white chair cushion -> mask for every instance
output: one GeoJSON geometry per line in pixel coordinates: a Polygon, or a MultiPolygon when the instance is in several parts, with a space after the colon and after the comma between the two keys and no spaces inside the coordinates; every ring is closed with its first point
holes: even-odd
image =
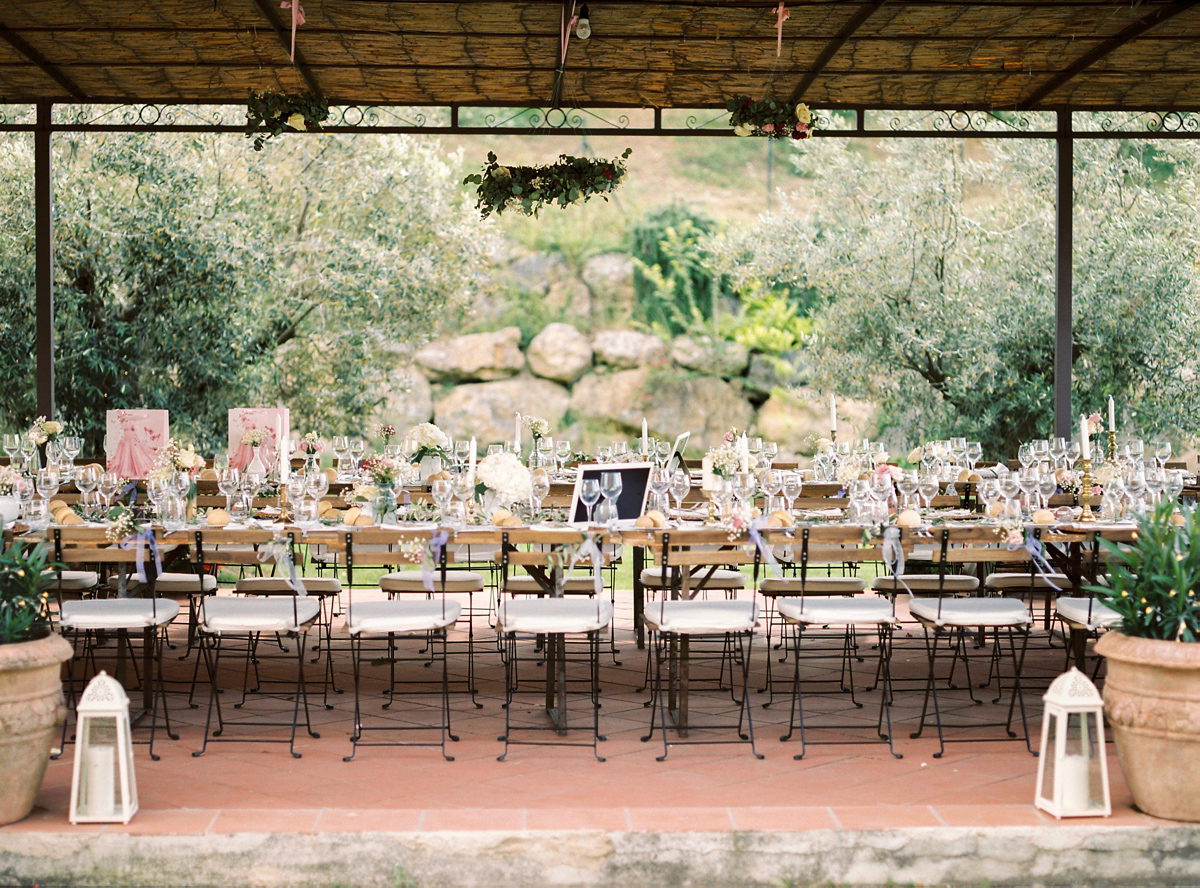
{"type": "Polygon", "coordinates": [[[60,613],[60,624],[63,629],[76,630],[100,630],[135,629],[164,625],[170,622],[180,613],[178,602],[168,599],[125,599],[106,599],[63,602],[60,613]]]}
{"type": "MultiPolygon", "coordinates": [[[[250,595],[292,595],[296,593],[288,578],[281,576],[274,577],[244,577],[237,581],[236,589],[238,593],[250,595]]],[[[340,580],[334,577],[299,577],[300,582],[308,595],[325,596],[337,594],[342,590],[340,580]]]]}
{"type": "Polygon", "coordinates": [[[705,634],[749,631],[757,624],[758,604],[752,601],[726,600],[707,601],[701,600],[679,600],[647,603],[643,619],[651,630],[681,634],[705,634]]]}
{"type": "Polygon", "coordinates": [[[886,598],[868,597],[853,598],[820,598],[816,599],[782,598],[777,603],[778,612],[788,622],[804,624],[836,625],[865,624],[886,624],[895,622],[894,607],[886,598]]]}
{"type": "Polygon", "coordinates": [[[1120,622],[1122,618],[1120,614],[1101,601],[1084,597],[1062,597],[1055,600],[1057,614],[1069,624],[1085,628],[1089,631],[1114,625],[1120,622]]]}
{"type": "Polygon", "coordinates": [[[805,594],[838,595],[854,595],[865,590],[865,580],[859,577],[831,576],[809,576],[803,581],[800,577],[766,578],[759,583],[759,590],[763,595],[780,596],[798,596],[802,589],[805,594]]]}
{"type": "MultiPolygon", "coordinates": [[[[510,594],[545,594],[543,587],[533,577],[526,574],[522,574],[509,577],[505,582],[504,591],[510,594]]],[[[596,587],[595,579],[590,575],[573,575],[564,580],[564,593],[569,594],[594,594],[596,587]]],[[[603,590],[603,581],[600,586],[603,590]]]]}
{"type": "Polygon", "coordinates": [[[347,628],[351,635],[363,633],[421,633],[445,628],[455,623],[461,615],[462,607],[458,602],[431,600],[421,600],[352,602],[347,613],[347,628]]]}
{"type": "MultiPolygon", "coordinates": [[[[703,590],[724,590],[743,589],[746,584],[746,577],[738,571],[722,568],[717,568],[711,577],[704,581],[703,590]]],[[[644,586],[655,588],[664,588],[662,570],[658,568],[647,568],[641,572],[641,581],[644,586]]],[[[690,588],[695,591],[697,583],[707,574],[709,569],[705,567],[695,567],[692,571],[693,581],[690,588]]],[[[667,583],[671,583],[671,570],[667,571],[667,583]]]]}
{"type": "Polygon", "coordinates": [[[1024,603],[1016,599],[996,597],[986,598],[943,598],[939,601],[937,597],[912,597],[908,608],[913,616],[940,627],[1025,626],[1031,623],[1030,615],[1024,603]]]}
{"type": "Polygon", "coordinates": [[[205,631],[216,633],[227,632],[268,632],[297,631],[299,627],[315,619],[320,609],[319,599],[306,597],[270,597],[240,598],[209,596],[203,600],[200,610],[200,624],[205,631]]]}
{"type": "MultiPolygon", "coordinates": [[[[422,572],[417,570],[408,570],[389,573],[382,576],[379,585],[384,592],[407,592],[424,593],[428,591],[423,584],[422,572]]],[[[484,580],[481,574],[473,571],[461,570],[447,570],[444,592],[475,592],[484,590],[484,580]]],[[[440,591],[441,571],[433,570],[433,588],[440,591]]]]}
{"type": "Polygon", "coordinates": [[[96,587],[100,581],[97,572],[82,570],[63,570],[60,575],[54,571],[44,571],[38,587],[43,590],[48,589],[70,591],[85,591],[96,587]]]}
{"type": "Polygon", "coordinates": [[[1038,573],[994,573],[988,575],[984,582],[985,588],[990,590],[1018,592],[1031,589],[1041,591],[1052,588],[1051,583],[1060,589],[1070,589],[1072,585],[1068,577],[1060,573],[1050,573],[1045,575],[1038,573]]]}
{"type": "MultiPolygon", "coordinates": [[[[924,593],[937,593],[939,589],[939,579],[936,575],[922,574],[900,574],[899,577],[891,576],[883,576],[875,578],[872,583],[872,590],[891,594],[924,593]]],[[[965,575],[946,575],[941,587],[945,592],[954,594],[975,592],[980,585],[977,577],[965,575]]]]}
{"type": "Polygon", "coordinates": [[[611,602],[604,597],[590,599],[570,598],[551,598],[512,600],[503,602],[498,609],[496,626],[498,633],[519,632],[537,634],[559,634],[593,632],[608,626],[613,620],[613,610],[611,602]]]}
{"type": "MultiPolygon", "coordinates": [[[[155,588],[157,594],[197,594],[214,592],[217,588],[217,578],[207,573],[201,575],[183,572],[164,572],[157,577],[155,588]]],[[[130,576],[127,583],[128,594],[134,594],[146,585],[130,576]]],[[[118,580],[114,577],[109,579],[109,586],[114,589],[118,588],[118,580]]]]}

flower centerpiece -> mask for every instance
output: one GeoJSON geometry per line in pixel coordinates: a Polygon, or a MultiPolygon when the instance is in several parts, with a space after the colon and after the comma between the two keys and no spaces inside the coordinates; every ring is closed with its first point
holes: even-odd
{"type": "Polygon", "coordinates": [[[803,103],[794,105],[771,98],[756,100],[744,95],[736,95],[726,103],[726,109],[731,113],[730,124],[738,136],[757,136],[776,139],[789,137],[797,140],[809,138],[815,126],[811,110],[803,103]]]}
{"type": "Polygon", "coordinates": [[[267,90],[262,92],[249,91],[247,102],[246,137],[252,139],[254,150],[260,151],[267,140],[288,131],[321,131],[320,124],[329,117],[329,105],[327,99],[310,91],[297,96],[291,96],[280,92],[267,90]]]}
{"type": "Polygon", "coordinates": [[[450,456],[449,450],[451,442],[449,436],[433,423],[425,422],[412,427],[405,436],[414,446],[412,461],[420,466],[420,476],[422,480],[442,470],[443,462],[449,460],[450,456]]]}
{"type": "Polygon", "coordinates": [[[110,510],[107,517],[105,535],[110,542],[119,543],[141,532],[141,525],[135,512],[131,509],[123,505],[117,505],[110,510]]]}
{"type": "Polygon", "coordinates": [[[53,420],[48,420],[43,416],[38,416],[32,424],[27,434],[34,442],[39,447],[48,443],[55,442],[64,433],[64,425],[60,422],[53,420]]]}
{"type": "Polygon", "coordinates": [[[204,465],[204,460],[195,451],[192,444],[182,445],[178,438],[171,437],[159,451],[149,474],[150,478],[169,480],[177,472],[187,473],[190,480],[187,488],[183,493],[185,504],[185,515],[190,521],[195,515],[196,509],[197,489],[195,477],[196,470],[204,465]]]}
{"type": "Polygon", "coordinates": [[[0,466],[0,530],[6,524],[16,519],[20,511],[19,488],[22,482],[21,474],[11,465],[0,466]]]}
{"type": "Polygon", "coordinates": [[[521,419],[522,423],[529,432],[535,444],[539,439],[549,436],[550,430],[548,421],[542,418],[527,414],[522,414],[521,419]]]}
{"type": "Polygon", "coordinates": [[[382,437],[384,449],[389,446],[391,438],[398,434],[394,425],[380,423],[375,425],[373,430],[376,437],[382,437]]]}
{"type": "Polygon", "coordinates": [[[252,428],[243,433],[241,440],[242,445],[256,448],[262,446],[264,439],[264,433],[262,429],[252,428]]]}
{"type": "Polygon", "coordinates": [[[306,471],[317,469],[320,455],[325,449],[325,441],[314,431],[309,431],[298,442],[297,449],[306,456],[306,471]]]}
{"type": "Polygon", "coordinates": [[[530,471],[521,461],[517,455],[509,452],[502,452],[489,455],[480,460],[476,468],[476,493],[480,496],[485,520],[489,517],[494,509],[501,506],[507,507],[516,502],[528,501],[532,495],[532,476],[530,471]]]}
{"type": "Polygon", "coordinates": [[[395,490],[397,486],[416,481],[419,475],[417,468],[406,460],[382,456],[370,456],[363,459],[361,467],[364,474],[370,479],[370,483],[356,485],[354,489],[354,498],[371,502],[375,522],[381,523],[389,516],[394,516],[396,512],[395,490]]]}
{"type": "Polygon", "coordinates": [[[1108,569],[1108,586],[1089,586],[1089,591],[1121,617],[1118,625],[1102,634],[1094,650],[1108,660],[1103,694],[1106,714],[1111,724],[1120,764],[1138,808],[1155,817],[1200,822],[1200,724],[1195,717],[1200,705],[1200,565],[1200,511],[1188,506],[1176,513],[1176,504],[1168,499],[1139,519],[1136,534],[1127,544],[1103,540],[1108,569]]]}
{"type": "Polygon", "coordinates": [[[500,214],[511,205],[526,215],[537,216],[541,207],[548,203],[564,207],[576,202],[586,202],[596,194],[607,200],[607,194],[613,191],[627,172],[623,162],[633,151],[628,147],[618,159],[606,160],[561,155],[556,163],[538,166],[501,166],[493,152],[489,152],[482,173],[467,175],[462,184],[476,184],[478,197],[476,207],[484,219],[494,212],[500,214]]]}

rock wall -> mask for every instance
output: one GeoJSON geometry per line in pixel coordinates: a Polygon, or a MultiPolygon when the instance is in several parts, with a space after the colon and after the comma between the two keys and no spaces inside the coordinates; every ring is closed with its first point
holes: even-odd
{"type": "MultiPolygon", "coordinates": [[[[570,323],[547,324],[522,351],[520,329],[510,327],[435,341],[415,352],[413,365],[388,394],[380,419],[402,427],[430,419],[453,436],[475,434],[481,445],[512,438],[515,412],[545,417],[557,437],[569,437],[577,449],[588,449],[616,439],[635,439],[644,417],[653,436],[668,438],[691,430],[693,455],[717,441],[729,427],[746,428],[778,443],[785,457],[811,453],[815,437],[828,435],[827,397],[790,386],[768,357],[751,353],[737,343],[682,336],[669,343],[653,335],[629,329],[603,330],[588,336],[570,323]]],[[[870,431],[872,408],[839,398],[839,430],[843,436],[862,436],[870,431]]]]}

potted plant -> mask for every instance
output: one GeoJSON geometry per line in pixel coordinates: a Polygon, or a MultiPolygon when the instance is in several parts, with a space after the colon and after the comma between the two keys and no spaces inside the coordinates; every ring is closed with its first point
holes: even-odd
{"type": "Polygon", "coordinates": [[[1174,502],[1167,501],[1139,520],[1133,542],[1123,547],[1104,541],[1109,557],[1109,587],[1092,587],[1098,598],[1122,615],[1121,624],[1098,640],[1095,651],[1108,659],[1103,695],[1121,766],[1138,808],[1152,815],[1175,820],[1200,821],[1200,643],[1200,512],[1190,507],[1176,513],[1174,502]]]}
{"type": "Polygon", "coordinates": [[[43,543],[31,548],[18,540],[0,552],[0,826],[23,818],[32,810],[49,758],[53,740],[66,715],[59,667],[74,654],[70,644],[53,631],[39,584],[48,561],[43,543]]]}

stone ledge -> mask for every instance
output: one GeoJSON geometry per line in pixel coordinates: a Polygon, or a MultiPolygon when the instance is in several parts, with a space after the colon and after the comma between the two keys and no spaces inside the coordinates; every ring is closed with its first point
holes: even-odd
{"type": "Polygon", "coordinates": [[[1052,830],[1033,828],[921,828],[872,831],[729,832],[483,831],[299,834],[290,833],[189,836],[0,832],[0,884],[55,886],[256,886],[379,886],[383,888],[441,888],[445,886],[537,886],[541,888],[655,888],[673,886],[764,888],[768,886],[926,884],[1053,886],[1195,885],[1200,882],[1200,827],[1180,824],[1167,826],[1066,825],[1052,830]]]}

